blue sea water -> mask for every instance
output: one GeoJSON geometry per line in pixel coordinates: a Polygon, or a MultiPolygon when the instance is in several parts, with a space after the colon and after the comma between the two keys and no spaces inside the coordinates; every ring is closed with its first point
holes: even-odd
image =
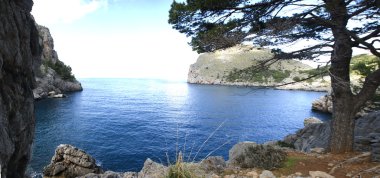
{"type": "Polygon", "coordinates": [[[36,102],[36,132],[30,169],[36,172],[42,172],[43,166],[48,165],[56,147],[60,144],[71,144],[84,150],[95,158],[101,166],[107,170],[120,171],[139,171],[147,158],[166,164],[168,160],[173,161],[177,152],[182,151],[186,160],[199,160],[209,155],[219,155],[228,158],[228,150],[236,143],[242,141],[254,141],[260,143],[272,140],[277,140],[303,127],[303,120],[308,117],[314,116],[327,121],[331,116],[311,111],[311,102],[326,93],[320,92],[291,91],[228,86],[199,85],[159,80],[131,79],[81,79],[85,91],[69,94],[67,98],[59,99],[48,99],[36,102]]]}

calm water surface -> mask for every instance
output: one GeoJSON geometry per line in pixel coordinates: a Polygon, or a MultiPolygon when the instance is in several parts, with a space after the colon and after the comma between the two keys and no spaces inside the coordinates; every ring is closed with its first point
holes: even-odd
{"type": "Polygon", "coordinates": [[[166,152],[173,159],[177,149],[183,151],[186,159],[193,160],[199,160],[210,154],[223,156],[227,159],[229,149],[236,143],[240,141],[253,141],[261,143],[271,140],[277,140],[303,127],[303,120],[308,117],[315,116],[323,120],[330,119],[329,115],[314,112],[310,110],[311,102],[325,94],[320,92],[289,91],[281,90],[188,84],[184,82],[172,82],[157,80],[125,79],[81,79],[85,91],[69,94],[69,98],[59,99],[48,99],[36,102],[36,132],[33,150],[33,156],[30,166],[32,171],[41,172],[43,167],[49,163],[56,147],[60,144],[71,144],[84,150],[95,158],[106,170],[121,171],[139,171],[148,157],[158,162],[167,163],[166,152]],[[206,139],[213,134],[202,149],[199,148],[206,139]],[[198,155],[194,158],[198,151],[198,155]]]}

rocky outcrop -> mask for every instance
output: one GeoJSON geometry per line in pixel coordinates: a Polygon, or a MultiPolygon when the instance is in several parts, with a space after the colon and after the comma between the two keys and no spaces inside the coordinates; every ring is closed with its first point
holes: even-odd
{"type": "Polygon", "coordinates": [[[144,167],[142,169],[138,174],[138,177],[147,178],[158,178],[165,177],[166,174],[167,176],[168,169],[169,168],[161,164],[155,162],[148,158],[144,163],[144,167]]]}
{"type": "Polygon", "coordinates": [[[39,42],[43,50],[41,56],[41,62],[33,66],[36,75],[36,79],[37,85],[33,92],[35,99],[40,99],[48,97],[52,97],[52,95],[49,95],[49,92],[55,92],[55,94],[61,94],[65,92],[79,91],[83,91],[81,84],[75,78],[71,73],[71,68],[59,60],[57,53],[54,49],[54,42],[49,30],[49,29],[43,26],[37,25],[38,30],[39,34],[39,42]]]}
{"type": "Polygon", "coordinates": [[[233,166],[237,166],[239,164],[239,160],[238,159],[240,155],[244,154],[245,150],[251,147],[257,146],[258,145],[254,142],[241,142],[239,143],[234,145],[229,151],[229,165],[233,166]]]}
{"type": "Polygon", "coordinates": [[[227,165],[223,157],[219,156],[210,156],[200,162],[200,167],[207,172],[210,172],[218,174],[222,173],[224,169],[225,169],[227,165]]]}
{"type": "Polygon", "coordinates": [[[332,102],[332,98],[330,94],[326,95],[325,95],[316,100],[312,102],[312,109],[318,111],[332,113],[333,104],[332,102]]]}
{"type": "Polygon", "coordinates": [[[239,153],[235,156],[230,158],[229,165],[233,167],[248,168],[257,168],[270,170],[281,167],[286,158],[286,154],[283,149],[277,146],[268,145],[268,144],[251,145],[249,144],[237,144],[238,146],[235,145],[230,151],[230,153],[239,153]]]}
{"type": "Polygon", "coordinates": [[[291,145],[294,145],[295,149],[302,151],[309,152],[311,148],[327,148],[330,134],[330,127],[329,123],[322,123],[320,124],[311,124],[306,126],[302,129],[299,130],[294,134],[289,135],[285,137],[284,142],[291,145]]]}
{"type": "Polygon", "coordinates": [[[306,118],[304,121],[304,126],[311,125],[309,124],[323,123],[321,120],[315,117],[309,117],[311,118],[306,118]]]}
{"type": "Polygon", "coordinates": [[[30,157],[30,150],[34,135],[34,128],[35,124],[34,115],[33,95],[32,91],[34,84],[33,64],[40,60],[41,51],[38,40],[38,32],[33,18],[30,13],[33,4],[32,0],[0,0],[0,166],[1,178],[19,178],[23,177],[30,157]]]}
{"type": "MultiPolygon", "coordinates": [[[[197,60],[197,62],[191,65],[188,74],[188,83],[207,84],[227,85],[250,86],[269,86],[292,82],[295,80],[308,77],[308,75],[305,71],[311,69],[311,67],[296,60],[283,60],[275,62],[269,66],[266,72],[258,73],[247,70],[246,72],[239,74],[239,76],[233,74],[235,71],[248,69],[249,67],[259,65],[274,56],[269,49],[258,48],[248,45],[237,45],[237,46],[209,53],[201,54],[197,60]]],[[[278,87],[278,89],[296,89],[318,91],[326,91],[330,90],[329,77],[325,77],[324,79],[317,79],[314,81],[301,82],[295,84],[278,87]]]]}
{"type": "Polygon", "coordinates": [[[100,174],[98,173],[103,173],[102,169],[95,164],[95,159],[82,150],[66,144],[63,144],[58,146],[52,159],[50,164],[44,168],[44,172],[43,173],[45,177],[59,177],[72,178],[85,175],[91,173],[100,174]]]}
{"type": "MultiPolygon", "coordinates": [[[[370,151],[373,161],[380,161],[380,112],[373,112],[356,120],[355,129],[354,143],[354,147],[356,151],[370,151]]],[[[294,134],[289,135],[285,137],[284,142],[288,144],[294,145],[297,150],[308,152],[313,148],[323,148],[327,149],[328,143],[330,135],[330,123],[328,122],[317,124],[312,124],[305,126],[305,128],[301,129],[294,134]]]]}

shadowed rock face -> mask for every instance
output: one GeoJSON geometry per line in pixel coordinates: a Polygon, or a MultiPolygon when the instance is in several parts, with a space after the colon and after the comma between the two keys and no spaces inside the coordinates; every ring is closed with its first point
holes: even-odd
{"type": "Polygon", "coordinates": [[[30,158],[30,150],[33,139],[35,123],[34,116],[34,110],[32,89],[34,86],[33,61],[39,61],[41,51],[38,40],[38,34],[33,17],[29,14],[33,4],[33,0],[0,0],[0,157],[1,177],[16,178],[23,177],[28,162],[30,158]]]}

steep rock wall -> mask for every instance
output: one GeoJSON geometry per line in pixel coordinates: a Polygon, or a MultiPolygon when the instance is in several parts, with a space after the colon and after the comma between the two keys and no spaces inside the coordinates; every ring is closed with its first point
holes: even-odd
{"type": "Polygon", "coordinates": [[[47,98],[52,91],[55,94],[60,94],[64,92],[81,91],[83,90],[80,82],[77,81],[73,75],[71,75],[71,68],[58,59],[58,55],[54,48],[54,41],[50,32],[48,28],[40,25],[37,25],[39,36],[39,43],[43,50],[41,56],[41,62],[35,64],[34,69],[36,76],[36,80],[37,84],[35,89],[33,90],[34,98],[37,99],[47,98]]]}
{"type": "Polygon", "coordinates": [[[36,28],[34,20],[30,13],[33,4],[32,0],[0,0],[0,157],[1,177],[16,178],[24,177],[24,173],[28,162],[30,158],[30,151],[33,139],[35,123],[34,116],[34,103],[32,90],[34,86],[33,62],[38,62],[41,54],[41,50],[38,40],[38,32],[36,28]]]}

